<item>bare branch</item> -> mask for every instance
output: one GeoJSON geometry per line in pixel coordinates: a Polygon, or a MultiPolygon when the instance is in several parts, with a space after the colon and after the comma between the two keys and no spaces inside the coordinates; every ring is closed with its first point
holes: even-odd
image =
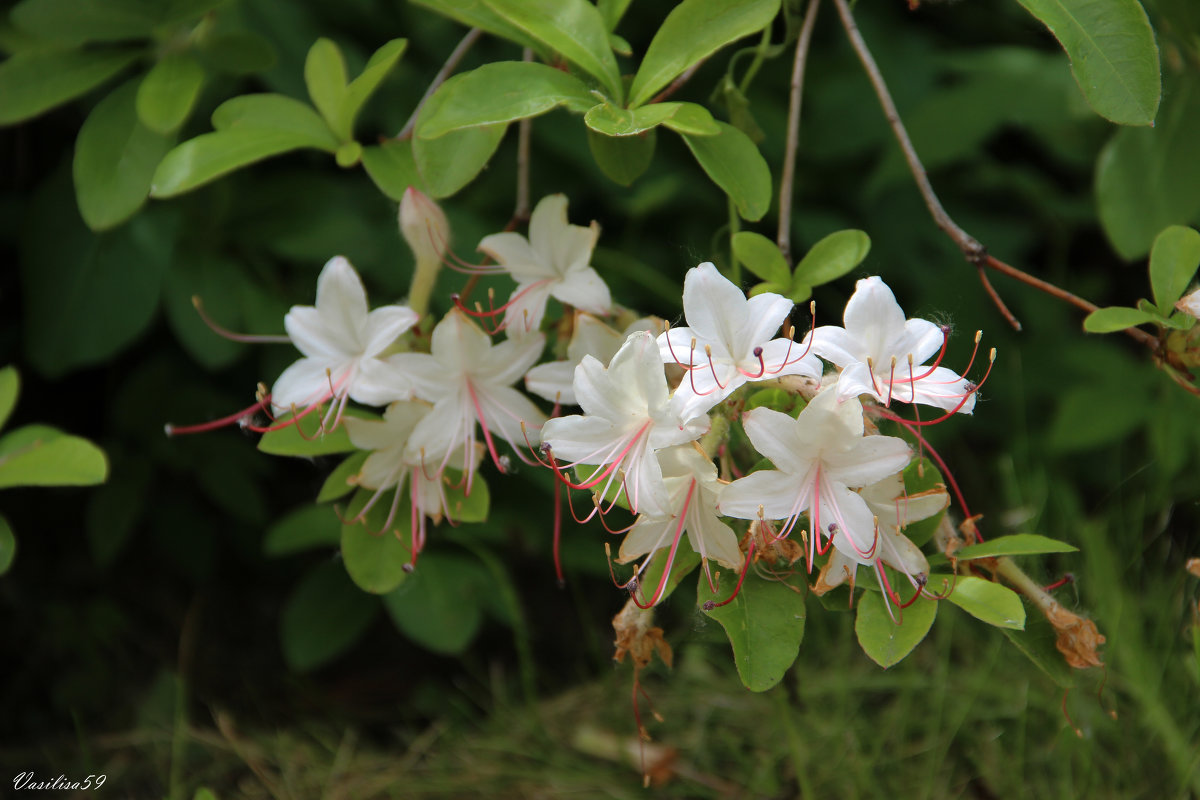
{"type": "Polygon", "coordinates": [[[788,264],[792,263],[790,247],[790,228],[796,156],[798,145],[799,125],[806,61],[820,0],[810,0],[798,39],[792,75],[784,163],[780,186],[779,213],[777,243],[788,264]]]}
{"type": "Polygon", "coordinates": [[[411,137],[420,112],[431,95],[453,74],[459,63],[483,32],[480,28],[471,28],[452,52],[427,89],[402,129],[396,136],[396,140],[403,140],[411,137]]]}

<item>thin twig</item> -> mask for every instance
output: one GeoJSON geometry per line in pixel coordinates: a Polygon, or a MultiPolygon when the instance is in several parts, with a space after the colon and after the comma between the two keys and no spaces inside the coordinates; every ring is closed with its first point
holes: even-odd
{"type": "Polygon", "coordinates": [[[794,180],[804,77],[808,51],[819,5],[819,0],[810,0],[798,39],[792,75],[784,163],[780,186],[779,213],[777,243],[788,264],[792,263],[790,248],[790,221],[793,197],[794,180]]]}
{"type": "Polygon", "coordinates": [[[648,104],[661,102],[671,96],[690,80],[704,63],[706,59],[702,60],[694,64],[681,74],[664,89],[650,100],[648,104]]]}
{"type": "Polygon", "coordinates": [[[401,140],[410,138],[421,110],[429,98],[453,73],[464,56],[483,33],[480,28],[471,28],[452,52],[441,69],[436,75],[404,126],[395,138],[401,140]]]}
{"type": "MultiPolygon", "coordinates": [[[[522,222],[528,220],[530,213],[530,156],[532,119],[527,117],[520,120],[518,125],[517,166],[516,187],[516,199],[513,219],[522,222]]],[[[533,59],[533,50],[527,47],[523,53],[523,61],[530,63],[533,59]]]]}

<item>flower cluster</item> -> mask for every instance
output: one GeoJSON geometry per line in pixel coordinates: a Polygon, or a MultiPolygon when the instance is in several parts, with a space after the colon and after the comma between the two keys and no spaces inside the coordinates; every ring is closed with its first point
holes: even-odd
{"type": "Polygon", "coordinates": [[[651,606],[664,597],[669,569],[686,537],[714,591],[718,580],[709,563],[744,575],[759,543],[747,530],[765,532],[774,543],[796,534],[810,573],[824,555],[816,592],[853,580],[859,564],[871,567],[890,596],[884,564],[922,588],[929,563],[902,532],[910,523],[937,514],[950,502],[943,488],[908,494],[901,475],[914,459],[913,447],[902,438],[879,434],[873,419],[895,420],[923,444],[918,427],[975,409],[977,386],[943,365],[949,329],[924,320],[907,318],[880,277],[862,278],[844,310],[844,325],[815,327],[797,342],[791,300],[768,291],[749,298],[709,262],[688,271],[683,290],[684,325],[673,327],[614,307],[609,289],[590,263],[600,227],[571,225],[564,196],[552,195],[539,202],[530,219],[528,238],[512,231],[486,236],[478,246],[496,265],[448,265],[475,274],[506,273],[517,285],[502,307],[468,309],[462,296],[436,325],[420,320],[450,240],[447,219],[432,201],[410,189],[401,207],[401,227],[417,255],[419,291],[405,304],[369,309],[362,282],[346,258],[331,259],[319,275],[315,306],[294,306],[283,320],[288,338],[304,356],[283,373],[257,406],[282,416],[267,431],[319,414],[318,436],[343,425],[353,446],[368,453],[350,483],[369,493],[353,519],[360,522],[391,492],[384,528],[390,528],[407,498],[412,565],[425,543],[429,521],[454,520],[447,489],[471,493],[485,452],[501,473],[509,471],[497,439],[553,468],[562,486],[594,492],[594,517],[631,512],[616,562],[642,561],[626,584],[638,605],[651,606]],[[891,407],[896,403],[925,404],[945,412],[935,420],[904,419],[891,407]],[[640,578],[660,550],[668,554],[658,586],[644,592],[640,578]],[[350,403],[385,408],[381,418],[346,413],[350,403]],[[523,380],[528,392],[554,405],[550,417],[514,386],[523,380]],[[545,323],[551,297],[564,306],[561,320],[545,323]],[[540,364],[550,330],[556,359],[540,364]],[[777,404],[779,395],[803,406],[798,415],[777,404]],[[579,406],[582,414],[560,415],[562,406],[579,406]],[[494,321],[490,332],[475,320],[494,321]]]}

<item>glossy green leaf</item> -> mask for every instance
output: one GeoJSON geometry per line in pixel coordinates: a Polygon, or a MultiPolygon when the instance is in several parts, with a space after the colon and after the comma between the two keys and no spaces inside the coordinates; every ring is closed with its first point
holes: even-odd
{"type": "Polygon", "coordinates": [[[764,236],[755,232],[744,231],[735,234],[732,238],[733,252],[740,262],[753,274],[765,281],[783,285],[791,284],[791,276],[788,263],[776,243],[764,236]]]}
{"type": "Polygon", "coordinates": [[[415,165],[426,193],[438,199],[453,195],[472,181],[487,164],[499,145],[507,126],[503,124],[458,130],[435,139],[415,138],[412,143],[415,165]]]}
{"type": "Polygon", "coordinates": [[[772,187],[771,174],[765,159],[750,139],[739,130],[725,123],[716,122],[722,133],[715,136],[683,135],[684,140],[701,166],[709,176],[735,203],[741,216],[750,221],[756,221],[762,218],[770,207],[772,187]]]}
{"type": "Polygon", "coordinates": [[[1125,379],[1125,393],[1112,391],[1112,386],[1105,388],[1085,386],[1069,390],[1062,398],[1051,422],[1047,443],[1052,452],[1074,452],[1093,448],[1118,441],[1139,428],[1145,423],[1152,409],[1145,401],[1144,390],[1125,379]]]}
{"type": "Polygon", "coordinates": [[[645,104],[661,89],[690,67],[731,42],[761,30],[772,22],[780,7],[780,0],[684,0],[673,9],[655,35],[649,46],[630,88],[629,106],[636,107],[645,104]]]}
{"type": "Polygon", "coordinates": [[[674,108],[673,113],[662,121],[662,125],[681,134],[689,134],[697,136],[715,136],[720,134],[721,130],[710,112],[702,106],[695,103],[680,102],[678,103],[662,103],[645,106],[635,109],[635,114],[643,111],[648,108],[664,105],[674,108]]]}
{"type": "Polygon", "coordinates": [[[338,546],[341,536],[341,524],[337,516],[330,507],[306,504],[288,513],[268,528],[263,540],[263,554],[273,557],[280,557],[314,549],[331,549],[338,546]]]}
{"type": "Polygon", "coordinates": [[[585,124],[592,130],[611,137],[636,135],[650,130],[660,125],[664,125],[678,132],[702,136],[719,134],[720,130],[707,110],[697,104],[672,102],[654,104],[634,109],[624,109],[608,103],[601,103],[590,107],[585,115],[585,124]]]}
{"type": "Polygon", "coordinates": [[[925,598],[918,599],[909,607],[899,610],[894,604],[890,615],[881,591],[866,591],[858,598],[855,630],[858,641],[867,656],[885,669],[901,661],[924,639],[936,617],[939,602],[925,598]]]}
{"type": "Polygon", "coordinates": [[[474,475],[469,492],[461,474],[454,470],[448,470],[444,477],[444,492],[447,517],[455,523],[469,523],[486,521],[489,515],[490,503],[490,492],[486,480],[478,474],[474,475]]]}
{"type": "Polygon", "coordinates": [[[1138,309],[1119,306],[1098,309],[1087,316],[1083,322],[1084,330],[1093,333],[1110,333],[1154,321],[1155,315],[1138,309]]]}
{"type": "Polygon", "coordinates": [[[1200,127],[1200,80],[1190,76],[1176,82],[1165,101],[1162,113],[1154,128],[1123,129],[1117,132],[1103,148],[1096,162],[1096,195],[1100,219],[1106,235],[1121,256],[1130,260],[1145,256],[1158,233],[1170,225],[1187,225],[1195,222],[1200,212],[1200,138],[1194,134],[1200,127]]]}
{"type": "Polygon", "coordinates": [[[866,257],[869,252],[871,244],[869,236],[863,231],[850,229],[834,232],[819,240],[808,252],[795,268],[794,279],[796,283],[809,286],[819,286],[841,277],[857,267],[866,257]]]}
{"type": "Polygon", "coordinates": [[[640,601],[645,605],[657,596],[659,604],[672,594],[684,578],[701,565],[701,557],[691,547],[687,536],[682,536],[680,541],[660,596],[659,587],[670,556],[670,547],[664,547],[654,553],[642,574],[638,584],[640,601]]]}
{"type": "Polygon", "coordinates": [[[1088,102],[1097,113],[1116,123],[1130,125],[1151,125],[1154,121],[1161,95],[1158,50],[1148,18],[1138,0],[1018,0],[1027,10],[1044,23],[1060,42],[1070,59],[1075,79],[1088,102]]]}
{"type": "MultiPolygon", "coordinates": [[[[786,296],[792,288],[789,284],[784,284],[773,282],[763,282],[752,286],[747,295],[751,297],[769,292],[786,296]]],[[[802,302],[794,300],[792,302],[802,302]]]]}
{"type": "Polygon", "coordinates": [[[83,438],[66,434],[52,427],[41,425],[27,425],[0,437],[0,488],[19,486],[87,486],[104,482],[108,474],[108,460],[100,448],[83,438]]]}
{"type": "Polygon", "coordinates": [[[378,600],[356,589],[339,563],[327,562],[318,566],[303,579],[287,600],[282,612],[280,633],[283,656],[289,668],[298,672],[306,672],[326,664],[351,647],[366,632],[378,611],[378,600]]]}
{"type": "MultiPolygon", "coordinates": [[[[1001,628],[1023,629],[1025,624],[1025,609],[1018,594],[1014,591],[998,583],[973,576],[959,577],[953,584],[953,590],[947,599],[982,621],[1001,628]]],[[[934,582],[931,576],[930,583],[934,582]]]]}
{"type": "Polygon", "coordinates": [[[395,589],[408,577],[408,568],[412,561],[411,554],[410,508],[408,493],[401,490],[395,514],[388,521],[396,491],[394,487],[385,491],[364,515],[363,510],[376,494],[375,490],[359,489],[341,517],[346,521],[342,526],[340,539],[342,558],[347,572],[356,584],[365,591],[377,594],[385,594],[395,589]]]}
{"type": "Polygon", "coordinates": [[[303,148],[313,148],[335,153],[339,143],[322,119],[311,107],[283,95],[260,94],[237,97],[225,102],[214,111],[213,122],[216,132],[202,135],[178,145],[163,158],[154,176],[151,194],[156,197],[169,197],[189,191],[232,171],[266,158],[303,148]]]}
{"type": "Polygon", "coordinates": [[[597,0],[597,6],[605,23],[607,30],[612,31],[616,28],[631,2],[631,0],[597,0]]]}
{"type": "Polygon", "coordinates": [[[1001,631],[1009,641],[1057,684],[1064,689],[1074,688],[1076,684],[1073,670],[1056,647],[1057,633],[1045,616],[1026,603],[1027,614],[1025,627],[1022,631],[1002,627],[1001,631]]]}
{"type": "Polygon", "coordinates": [[[738,577],[732,571],[723,575],[718,593],[714,595],[710,592],[707,580],[701,575],[698,581],[698,602],[706,615],[718,621],[724,629],[731,643],[739,676],[748,689],[759,692],[766,691],[779,683],[798,655],[806,620],[805,601],[806,588],[801,577],[794,576],[786,581],[764,580],[755,575],[749,576],[744,582],[738,595],[727,605],[709,608],[707,604],[722,602],[733,594],[738,577]]]}
{"type": "Polygon", "coordinates": [[[345,121],[345,138],[353,136],[353,127],[359,112],[402,57],[407,47],[407,39],[392,39],[374,52],[360,75],[350,82],[342,98],[338,116],[345,121]]]}
{"type": "Polygon", "coordinates": [[[432,139],[460,129],[511,121],[543,114],[561,105],[580,114],[596,104],[595,98],[583,82],[571,75],[543,64],[532,62],[495,62],[456,76],[446,81],[429,100],[422,111],[415,133],[420,138],[432,139]]]}
{"type": "Polygon", "coordinates": [[[416,168],[412,144],[407,141],[388,140],[378,145],[374,145],[363,148],[361,160],[366,172],[382,193],[394,201],[400,201],[408,187],[421,180],[416,168]]]}
{"type": "Polygon", "coordinates": [[[399,588],[384,597],[384,605],[399,630],[406,636],[427,649],[445,655],[461,654],[474,638],[483,620],[482,609],[471,585],[462,579],[477,568],[477,562],[462,556],[439,553],[424,553],[419,559],[414,571],[399,588]]]}
{"type": "Polygon", "coordinates": [[[349,141],[342,144],[337,150],[335,154],[335,160],[339,167],[346,168],[350,168],[357,165],[361,159],[363,148],[357,141],[349,141]]]}
{"type": "Polygon", "coordinates": [[[309,49],[304,68],[304,75],[308,93],[314,105],[340,142],[350,139],[348,120],[343,119],[341,112],[342,101],[347,88],[348,78],[345,60],[340,50],[332,40],[320,37],[309,49]]]}
{"type": "Polygon", "coordinates": [[[1200,233],[1190,227],[1172,226],[1162,231],[1156,238],[1152,247],[1149,269],[1154,298],[1161,313],[1170,314],[1175,304],[1179,300],[1197,272],[1197,268],[1200,264],[1200,233]]]}
{"type": "Polygon", "coordinates": [[[1065,542],[1034,534],[1017,534],[993,538],[981,543],[963,548],[955,552],[954,556],[960,560],[967,560],[992,557],[1069,552],[1079,551],[1077,548],[1065,542]]]}
{"type": "Polygon", "coordinates": [[[20,383],[19,373],[14,366],[9,366],[0,370],[0,428],[3,428],[15,406],[19,395],[20,383]]]}
{"type": "Polygon", "coordinates": [[[155,64],[142,80],[137,92],[136,113],[144,126],[163,135],[179,128],[191,113],[204,82],[205,76],[204,69],[191,52],[175,52],[165,56],[155,64]]]}
{"type": "Polygon", "coordinates": [[[135,107],[138,85],[131,81],[111,93],[94,108],[80,130],[76,143],[73,165],[73,173],[78,205],[82,216],[90,228],[99,231],[115,227],[135,214],[147,199],[155,170],[171,143],[167,136],[150,130],[140,122],[135,107]]]}
{"type": "Polygon", "coordinates": [[[30,211],[25,218],[22,243],[22,270],[25,292],[24,338],[26,354],[39,372],[56,377],[76,368],[106,361],[140,335],[152,321],[159,304],[163,275],[171,261],[178,223],[176,209],[148,207],[119,229],[98,235],[89,231],[71,207],[71,186],[65,175],[55,177],[35,195],[30,211]]]}
{"type": "Polygon", "coordinates": [[[210,328],[195,306],[194,300],[201,300],[205,315],[228,330],[246,330],[246,322],[240,297],[246,290],[245,267],[209,251],[190,251],[178,254],[164,281],[163,300],[167,321],[180,344],[200,364],[210,369],[217,369],[229,365],[245,352],[247,345],[221,337],[210,328]]]}
{"type": "Polygon", "coordinates": [[[17,547],[17,541],[10,525],[4,516],[0,514],[0,576],[6,574],[10,568],[15,558],[17,547]]]}
{"type": "Polygon", "coordinates": [[[25,0],[12,7],[11,22],[20,29],[43,39],[65,43],[77,44],[147,38],[151,36],[158,21],[154,6],[138,0],[25,0]]]}
{"type": "Polygon", "coordinates": [[[499,14],[487,6],[483,0],[412,0],[418,5],[422,5],[459,22],[468,27],[474,27],[529,48],[542,56],[544,61],[549,61],[549,51],[519,28],[507,21],[499,14]]]}
{"type": "Polygon", "coordinates": [[[136,60],[140,54],[135,51],[110,49],[81,51],[35,51],[14,55],[0,64],[0,125],[7,125],[26,120],[73,99],[108,81],[136,60]]]}
{"type": "Polygon", "coordinates": [[[356,489],[356,483],[351,481],[360,471],[370,453],[365,451],[360,451],[348,457],[332,471],[323,484],[316,499],[316,503],[327,503],[345,496],[356,489]]]}
{"type": "MultiPolygon", "coordinates": [[[[327,406],[303,415],[295,424],[285,424],[292,419],[291,414],[281,414],[272,422],[272,426],[282,426],[263,435],[257,446],[260,451],[274,455],[306,457],[352,452],[356,449],[351,442],[344,426],[339,425],[331,431],[320,433],[327,406]]],[[[342,413],[346,416],[375,420],[380,419],[379,415],[353,408],[348,408],[342,413]]]]}
{"type": "Polygon", "coordinates": [[[618,102],[623,101],[623,88],[615,57],[609,45],[607,27],[596,6],[586,0],[482,0],[486,5],[507,22],[547,48],[560,54],[567,60],[599,81],[611,98],[618,102]]]}
{"type": "Polygon", "coordinates": [[[596,132],[589,128],[587,134],[589,149],[600,170],[613,181],[623,186],[629,186],[647,170],[653,159],[656,143],[656,131],[652,129],[640,135],[634,136],[611,137],[596,132]]]}

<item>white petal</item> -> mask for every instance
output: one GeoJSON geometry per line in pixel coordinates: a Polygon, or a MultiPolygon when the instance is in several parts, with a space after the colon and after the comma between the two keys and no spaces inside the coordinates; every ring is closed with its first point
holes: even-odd
{"type": "MultiPolygon", "coordinates": [[[[835,485],[820,495],[820,509],[819,524],[822,530],[827,532],[831,525],[836,525],[832,543],[844,555],[860,564],[872,564],[878,556],[880,549],[877,543],[874,519],[865,501],[856,493],[843,486],[835,485]]],[[[813,519],[814,528],[819,523],[813,519]]]]}
{"type": "Polygon", "coordinates": [[[551,402],[566,405],[576,405],[577,403],[573,387],[574,374],[576,365],[568,361],[558,361],[536,366],[529,370],[525,377],[525,384],[528,391],[551,402]]]}
{"type": "Polygon", "coordinates": [[[313,358],[304,358],[297,361],[287,368],[276,381],[271,391],[271,405],[277,409],[287,410],[294,406],[301,410],[330,395],[330,379],[326,362],[313,358]]]}
{"type": "Polygon", "coordinates": [[[364,332],[364,344],[363,355],[370,357],[379,354],[418,321],[418,314],[407,306],[387,305],[371,311],[367,316],[364,332]]]}
{"type": "Polygon", "coordinates": [[[639,517],[622,542],[616,562],[622,564],[628,563],[640,557],[670,545],[679,526],[679,519],[675,517],[654,518],[644,514],[639,517]]]}
{"type": "Polygon", "coordinates": [[[402,353],[389,356],[384,361],[392,366],[409,381],[412,393],[420,399],[435,403],[448,394],[457,390],[461,380],[459,375],[450,373],[434,356],[422,353],[402,353]]]}
{"type": "Polygon", "coordinates": [[[731,354],[738,358],[743,357],[756,346],[760,346],[773,337],[780,328],[794,307],[792,301],[780,295],[768,292],[754,296],[747,301],[747,323],[742,334],[742,346],[739,351],[731,354]]]}
{"type": "Polygon", "coordinates": [[[905,317],[892,292],[877,275],[859,280],[854,294],[848,302],[844,314],[845,329],[864,346],[866,355],[878,361],[891,355],[890,343],[904,334],[905,317]]]}
{"type": "Polygon", "coordinates": [[[480,366],[488,363],[488,356],[491,346],[491,341],[487,334],[463,313],[455,309],[450,312],[434,329],[431,335],[431,354],[448,371],[458,373],[473,371],[480,366]]]}
{"type": "MultiPolygon", "coordinates": [[[[836,388],[837,396],[844,401],[864,394],[873,397],[880,402],[885,402],[887,398],[888,386],[886,380],[872,375],[872,373],[865,363],[856,361],[844,367],[840,374],[836,388]]],[[[893,393],[893,399],[898,399],[893,393]]]]}
{"type": "Polygon", "coordinates": [[[472,376],[482,382],[506,386],[511,385],[521,378],[541,356],[545,342],[544,338],[540,333],[516,340],[510,339],[491,347],[486,360],[471,372],[472,376]]]}
{"type": "Polygon", "coordinates": [[[738,544],[738,540],[732,529],[719,519],[718,515],[698,504],[688,510],[687,531],[690,543],[695,551],[707,558],[713,559],[725,567],[737,571],[742,569],[744,560],[738,544]]]}
{"type": "Polygon", "coordinates": [[[564,194],[559,193],[546,196],[539,201],[531,213],[529,225],[529,242],[534,251],[545,256],[548,262],[555,253],[558,239],[569,225],[567,212],[568,200],[564,194]]]}
{"type": "Polygon", "coordinates": [[[315,307],[332,329],[353,333],[355,340],[362,344],[361,334],[368,314],[367,297],[361,279],[348,260],[338,255],[327,262],[318,278],[315,307]]]}
{"type": "MultiPolygon", "coordinates": [[[[759,378],[747,378],[747,380],[769,379],[786,375],[801,375],[819,379],[822,372],[821,364],[815,355],[810,352],[806,354],[804,345],[784,338],[778,338],[763,344],[762,362],[766,368],[766,374],[759,378]]],[[[761,368],[756,359],[755,371],[761,368]]]]}
{"type": "Polygon", "coordinates": [[[880,550],[878,557],[887,564],[912,577],[919,574],[927,575],[930,569],[929,563],[922,551],[906,537],[901,534],[881,531],[880,536],[880,550]]]}
{"type": "Polygon", "coordinates": [[[712,262],[705,262],[688,271],[685,277],[683,297],[684,312],[688,324],[698,335],[700,339],[721,343],[727,350],[731,350],[737,341],[739,332],[748,324],[747,300],[742,290],[720,274],[712,262]]]}
{"type": "MultiPolygon", "coordinates": [[[[915,382],[915,402],[933,406],[949,411],[958,407],[958,413],[972,414],[976,400],[976,394],[969,382],[947,368],[937,366],[930,375],[915,382]]],[[[903,383],[899,386],[906,388],[903,383]]]]}
{"type": "Polygon", "coordinates": [[[361,360],[355,377],[349,388],[349,396],[353,401],[370,406],[382,406],[400,400],[405,400],[413,397],[413,385],[409,375],[393,362],[371,358],[361,360]]]}
{"type": "Polygon", "coordinates": [[[541,434],[543,442],[550,446],[555,457],[561,462],[592,464],[609,463],[614,454],[613,450],[623,432],[610,421],[594,416],[572,415],[550,419],[544,423],[541,434]]]}
{"type": "Polygon", "coordinates": [[[361,345],[357,338],[357,331],[334,326],[313,306],[293,306],[285,316],[284,323],[287,334],[299,351],[307,356],[335,360],[344,360],[352,358],[361,353],[361,345]]]}
{"type": "Polygon", "coordinates": [[[505,330],[510,338],[521,338],[537,332],[541,324],[548,299],[555,284],[553,280],[544,279],[535,282],[519,284],[509,299],[504,321],[505,330]]]}
{"type": "Polygon", "coordinates": [[[500,436],[515,448],[527,447],[526,438],[529,446],[536,446],[539,442],[539,434],[546,417],[530,400],[514,389],[503,386],[484,387],[474,386],[481,412],[480,420],[491,432],[500,436]],[[526,423],[523,430],[521,422],[526,423]]]}
{"type": "Polygon", "coordinates": [[[823,452],[822,461],[830,480],[855,488],[866,486],[904,469],[912,458],[911,448],[904,440],[895,437],[872,435],[857,440],[850,446],[841,450],[823,452]]]}
{"type": "Polygon", "coordinates": [[[672,328],[657,337],[656,342],[659,348],[661,361],[666,364],[678,363],[685,366],[705,360],[703,347],[699,342],[696,334],[690,327],[682,326],[672,328]],[[693,341],[696,345],[693,349],[693,341]]]}
{"type": "Polygon", "coordinates": [[[510,231],[486,236],[478,245],[478,250],[486,254],[503,267],[519,282],[553,278],[555,274],[547,263],[535,253],[524,236],[510,231]]]}
{"type": "Polygon", "coordinates": [[[611,296],[608,288],[597,272],[590,266],[567,273],[562,280],[553,285],[550,292],[553,297],[564,303],[594,314],[606,314],[610,312],[612,304],[611,296]]]}
{"type": "Polygon", "coordinates": [[[671,398],[671,408],[680,419],[689,419],[706,413],[747,382],[746,378],[729,364],[714,365],[722,380],[721,384],[717,383],[713,370],[705,367],[693,367],[686,372],[671,398]]]}
{"type": "Polygon", "coordinates": [[[907,356],[911,354],[915,365],[919,366],[940,350],[945,339],[942,329],[937,325],[924,319],[914,318],[906,321],[903,333],[893,344],[893,351],[889,355],[896,355],[898,360],[897,370],[903,369],[907,372],[907,356]]]}
{"type": "Polygon", "coordinates": [[[837,326],[822,326],[807,334],[802,344],[806,348],[811,339],[811,352],[842,368],[856,361],[863,360],[867,357],[865,345],[844,329],[837,326]]]}
{"type": "Polygon", "coordinates": [[[626,337],[591,314],[580,312],[576,312],[574,330],[567,352],[569,361],[573,364],[579,363],[585,355],[593,355],[606,366],[624,341],[626,337]]]}
{"type": "Polygon", "coordinates": [[[806,432],[806,425],[812,425],[811,421],[800,422],[786,414],[764,407],[758,407],[743,414],[742,421],[746,433],[757,451],[770,460],[779,469],[793,473],[806,473],[817,453],[801,435],[806,432]]]}
{"type": "Polygon", "coordinates": [[[758,519],[760,505],[765,519],[772,520],[787,519],[807,509],[810,501],[809,490],[795,474],[777,470],[761,470],[734,481],[723,489],[717,506],[719,513],[725,516],[753,520],[758,519]]]}

